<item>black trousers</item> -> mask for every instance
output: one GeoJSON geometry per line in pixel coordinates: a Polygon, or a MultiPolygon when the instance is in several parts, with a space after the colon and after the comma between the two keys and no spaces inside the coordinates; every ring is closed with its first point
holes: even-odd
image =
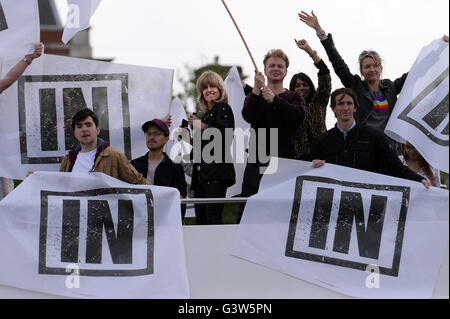
{"type": "MultiPolygon", "coordinates": [[[[264,174],[260,173],[260,169],[264,169],[268,166],[256,163],[247,163],[244,173],[243,180],[241,195],[243,197],[249,197],[257,193],[259,189],[260,182],[264,174]]],[[[239,224],[245,207],[245,203],[241,203],[238,213],[237,219],[237,223],[239,224]]]]}
{"type": "MultiPolygon", "coordinates": [[[[223,202],[218,204],[195,204],[196,225],[223,224],[223,210],[224,206],[223,202]]],[[[221,182],[215,181],[212,182],[204,183],[196,188],[194,192],[196,198],[225,198],[228,186],[221,182]]]]}

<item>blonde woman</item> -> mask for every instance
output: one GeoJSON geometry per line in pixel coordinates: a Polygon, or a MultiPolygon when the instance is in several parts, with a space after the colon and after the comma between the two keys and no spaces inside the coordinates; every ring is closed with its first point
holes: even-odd
{"type": "MultiPolygon", "coordinates": [[[[398,78],[393,80],[387,79],[382,79],[383,65],[381,57],[376,51],[370,50],[365,50],[360,53],[359,58],[360,71],[362,78],[357,74],[352,74],[349,68],[336,48],[331,34],[325,32],[320,25],[318,18],[313,11],[309,14],[303,11],[298,14],[301,21],[316,31],[316,34],[320,40],[327,54],[336,74],[346,88],[351,88],[356,94],[360,103],[360,106],[355,114],[355,118],[358,124],[369,126],[382,133],[383,133],[393,109],[396,103],[398,94],[400,93],[407,77],[407,72],[398,78]]],[[[397,152],[398,156],[402,151],[401,144],[396,142],[388,137],[390,147],[397,152]]],[[[444,34],[443,41],[448,42],[448,37],[444,34]]]]}
{"type": "MultiPolygon", "coordinates": [[[[196,115],[190,115],[189,122],[194,129],[194,136],[201,132],[202,136],[201,145],[200,149],[196,149],[195,142],[193,152],[200,152],[201,156],[201,161],[196,163],[194,154],[194,163],[191,189],[193,189],[196,198],[225,198],[227,188],[235,184],[235,173],[234,166],[231,160],[231,153],[230,149],[232,138],[225,139],[226,134],[233,134],[234,126],[234,116],[231,108],[227,103],[228,97],[224,82],[220,75],[211,71],[206,71],[199,78],[197,82],[197,93],[200,106],[204,113],[200,120],[196,115]],[[203,153],[204,147],[211,143],[209,146],[210,151],[203,153]],[[219,151],[221,155],[219,160],[218,158],[219,151]],[[218,132],[220,132],[220,136],[216,136],[218,132]],[[215,139],[220,137],[220,141],[215,139]]],[[[223,224],[223,204],[199,204],[195,206],[196,221],[198,225],[213,224],[223,224]]]]}

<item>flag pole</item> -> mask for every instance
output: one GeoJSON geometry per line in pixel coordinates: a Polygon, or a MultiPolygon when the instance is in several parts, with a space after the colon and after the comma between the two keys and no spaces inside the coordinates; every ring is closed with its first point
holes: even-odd
{"type": "Polygon", "coordinates": [[[244,44],[251,59],[256,71],[259,72],[257,66],[253,57],[245,40],[234,18],[232,14],[229,9],[224,0],[222,0],[222,2],[229,15],[235,26],[244,44]]]}

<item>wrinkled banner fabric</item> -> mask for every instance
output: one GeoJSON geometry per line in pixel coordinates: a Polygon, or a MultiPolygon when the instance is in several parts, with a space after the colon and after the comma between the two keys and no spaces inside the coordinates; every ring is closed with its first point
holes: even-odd
{"type": "Polygon", "coordinates": [[[36,172],[24,181],[0,203],[0,284],[57,295],[81,298],[189,298],[189,292],[182,230],[179,192],[174,188],[128,184],[101,173],[74,173],[36,172]]]}
{"type": "Polygon", "coordinates": [[[265,175],[262,180],[260,192],[248,200],[232,251],[233,255],[315,284],[347,295],[364,298],[431,298],[445,250],[448,244],[449,226],[448,207],[448,191],[437,188],[426,189],[421,183],[329,164],[314,170],[308,162],[279,159],[279,174],[265,175]]]}
{"type": "Polygon", "coordinates": [[[399,142],[409,141],[433,167],[448,173],[449,169],[449,72],[449,44],[440,39],[432,42],[423,48],[410,71],[385,129],[385,133],[399,142]]]}
{"type": "Polygon", "coordinates": [[[76,144],[71,125],[71,118],[79,110],[87,107],[93,110],[99,116],[100,137],[110,142],[111,146],[123,152],[130,160],[143,155],[148,151],[145,141],[145,136],[141,129],[142,124],[154,118],[167,118],[171,101],[171,92],[173,76],[173,70],[120,64],[44,54],[26,69],[26,73],[12,86],[0,95],[0,170],[0,175],[10,178],[23,179],[28,170],[58,170],[63,157],[76,144]]]}

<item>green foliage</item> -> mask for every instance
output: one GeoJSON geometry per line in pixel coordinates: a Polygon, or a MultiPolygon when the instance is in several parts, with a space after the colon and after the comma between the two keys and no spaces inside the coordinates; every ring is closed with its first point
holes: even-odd
{"type": "Polygon", "coordinates": [[[15,188],[20,185],[20,183],[23,181],[21,180],[13,179],[14,187],[15,188]]]}
{"type": "MultiPolygon", "coordinates": [[[[219,58],[217,55],[214,59],[213,63],[208,64],[203,66],[199,68],[195,68],[190,66],[186,64],[185,67],[188,73],[188,78],[184,79],[180,77],[178,80],[183,84],[184,92],[177,95],[178,98],[183,101],[184,105],[195,105],[195,112],[199,113],[200,108],[197,102],[197,97],[196,84],[197,80],[202,73],[209,70],[217,73],[225,80],[232,66],[227,66],[219,64],[219,58]]],[[[242,74],[242,67],[238,66],[237,67],[241,80],[245,80],[247,76],[242,74]]]]}
{"type": "Polygon", "coordinates": [[[441,171],[440,173],[440,177],[441,183],[442,183],[447,186],[446,187],[448,190],[449,188],[449,174],[446,173],[441,171]]]}

